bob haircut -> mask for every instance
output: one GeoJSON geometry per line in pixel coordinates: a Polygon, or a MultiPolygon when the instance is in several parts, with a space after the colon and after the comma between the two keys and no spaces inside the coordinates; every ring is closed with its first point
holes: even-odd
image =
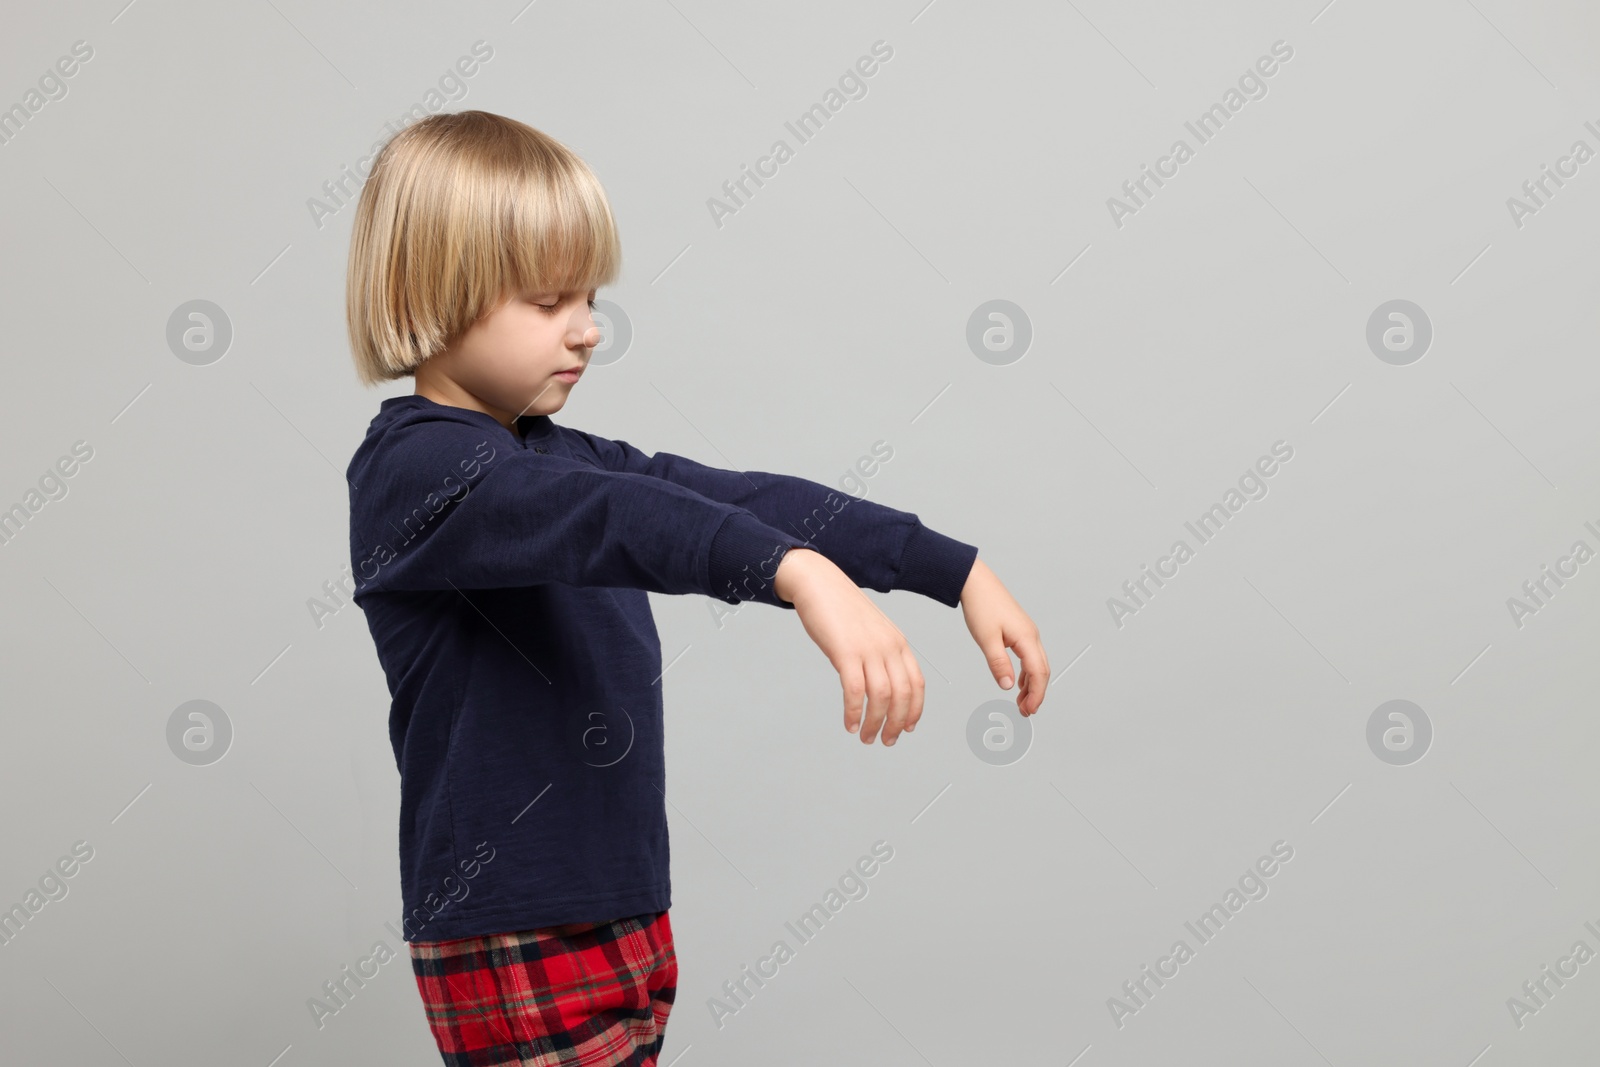
{"type": "Polygon", "coordinates": [[[620,269],[620,241],[605,191],[587,165],[566,146],[525,123],[491,113],[474,110],[432,115],[404,128],[382,147],[360,195],[351,237],[346,288],[347,330],[359,378],[367,386],[415,374],[416,368],[512,296],[586,291],[612,282],[620,269]]]}

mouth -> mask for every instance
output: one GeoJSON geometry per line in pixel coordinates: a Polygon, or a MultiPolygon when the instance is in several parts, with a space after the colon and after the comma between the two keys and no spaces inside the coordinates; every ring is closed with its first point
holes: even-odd
{"type": "Polygon", "coordinates": [[[553,376],[561,380],[569,382],[576,382],[581,376],[583,372],[582,365],[557,372],[553,376]]]}

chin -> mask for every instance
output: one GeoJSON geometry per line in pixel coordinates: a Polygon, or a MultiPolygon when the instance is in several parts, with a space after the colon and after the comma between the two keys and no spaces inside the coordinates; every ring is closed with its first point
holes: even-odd
{"type": "Polygon", "coordinates": [[[551,415],[559,411],[563,408],[567,398],[566,393],[552,389],[545,392],[535,404],[527,410],[527,414],[534,415],[551,415]]]}

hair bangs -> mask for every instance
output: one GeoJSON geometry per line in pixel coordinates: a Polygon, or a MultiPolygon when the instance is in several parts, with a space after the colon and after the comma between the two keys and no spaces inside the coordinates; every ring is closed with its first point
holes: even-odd
{"type": "Polygon", "coordinates": [[[620,270],[620,246],[609,204],[586,167],[580,171],[566,167],[520,171],[505,187],[507,200],[496,215],[506,220],[498,244],[503,256],[501,272],[506,291],[523,294],[554,294],[585,291],[612,283],[620,270]]]}

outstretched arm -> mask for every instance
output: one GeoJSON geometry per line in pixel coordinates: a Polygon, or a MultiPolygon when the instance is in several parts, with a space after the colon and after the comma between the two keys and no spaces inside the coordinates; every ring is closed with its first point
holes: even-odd
{"type": "Polygon", "coordinates": [[[562,455],[487,447],[457,475],[452,468],[457,457],[472,456],[479,430],[464,424],[443,424],[396,438],[381,470],[363,470],[352,484],[351,545],[358,599],[373,592],[517,587],[555,582],[578,586],[626,587],[672,594],[701,593],[732,603],[753,600],[785,607],[772,590],[772,580],[782,555],[802,540],[768,526],[746,509],[707,498],[685,487],[635,473],[607,471],[562,455]]]}
{"type": "Polygon", "coordinates": [[[574,430],[608,470],[644,475],[680,485],[713,500],[748,510],[769,527],[788,533],[829,559],[858,586],[882,592],[905,590],[919,593],[951,607],[957,606],[979,549],[930,529],[915,514],[894,509],[808,479],[763,471],[735,471],[712,467],[686,457],[665,452],[648,455],[628,443],[574,430]]]}

